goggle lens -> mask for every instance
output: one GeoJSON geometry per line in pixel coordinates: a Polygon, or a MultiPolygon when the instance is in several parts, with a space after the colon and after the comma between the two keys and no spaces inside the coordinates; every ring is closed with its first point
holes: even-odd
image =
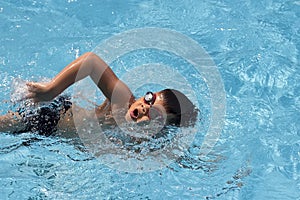
{"type": "Polygon", "coordinates": [[[146,103],[149,105],[153,105],[155,101],[156,97],[156,95],[155,94],[151,92],[147,92],[145,96],[144,97],[145,104],[146,103]]]}

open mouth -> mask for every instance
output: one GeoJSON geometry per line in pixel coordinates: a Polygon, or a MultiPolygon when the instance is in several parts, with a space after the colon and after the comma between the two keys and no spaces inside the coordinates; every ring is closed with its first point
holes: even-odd
{"type": "Polygon", "coordinates": [[[134,110],[130,112],[130,115],[133,120],[136,120],[138,117],[138,113],[139,115],[138,110],[139,109],[134,109],[134,110]]]}

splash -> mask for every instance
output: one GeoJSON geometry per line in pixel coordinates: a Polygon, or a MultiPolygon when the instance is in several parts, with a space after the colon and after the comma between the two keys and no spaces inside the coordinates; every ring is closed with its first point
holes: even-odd
{"type": "Polygon", "coordinates": [[[29,92],[28,93],[28,89],[26,85],[26,81],[21,79],[22,78],[14,78],[12,81],[11,86],[11,90],[10,101],[14,104],[16,104],[25,99],[29,92]]]}

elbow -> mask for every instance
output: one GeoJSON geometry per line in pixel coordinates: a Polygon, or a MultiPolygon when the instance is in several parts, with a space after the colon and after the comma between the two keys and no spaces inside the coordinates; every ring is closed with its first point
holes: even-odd
{"type": "Polygon", "coordinates": [[[82,56],[86,59],[93,59],[98,58],[99,60],[99,56],[98,56],[93,52],[87,52],[82,56]]]}
{"type": "Polygon", "coordinates": [[[88,75],[93,76],[101,76],[108,67],[108,65],[96,54],[92,52],[88,52],[83,55],[84,59],[82,66],[88,75]]]}
{"type": "Polygon", "coordinates": [[[100,63],[102,64],[105,63],[98,55],[93,52],[88,52],[83,55],[83,56],[85,60],[85,62],[87,62],[91,64],[93,66],[94,66],[100,63]]]}
{"type": "Polygon", "coordinates": [[[89,75],[90,74],[94,71],[95,71],[95,69],[97,65],[98,62],[99,64],[100,57],[95,54],[96,53],[90,52],[88,52],[82,55],[82,57],[83,59],[81,68],[82,67],[84,67],[84,70],[89,71],[89,75]]]}

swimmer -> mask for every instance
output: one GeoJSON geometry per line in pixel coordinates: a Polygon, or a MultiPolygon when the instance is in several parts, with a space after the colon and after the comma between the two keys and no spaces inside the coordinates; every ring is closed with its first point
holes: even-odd
{"type": "Polygon", "coordinates": [[[157,92],[147,92],[144,97],[136,99],[127,85],[118,78],[112,70],[100,57],[90,51],[79,57],[68,65],[48,83],[27,82],[28,93],[22,107],[13,112],[9,112],[5,115],[0,117],[0,132],[18,133],[31,131],[48,136],[56,132],[65,133],[76,133],[73,115],[74,112],[85,112],[96,113],[99,123],[107,126],[116,125],[116,117],[123,118],[125,122],[140,124],[147,123],[154,119],[161,118],[165,125],[185,126],[194,125],[197,119],[198,111],[191,101],[182,93],[174,89],[167,89],[157,92]],[[72,103],[70,97],[61,95],[62,92],[74,83],[89,76],[106,97],[106,99],[101,105],[92,110],[86,110],[72,103]],[[32,102],[50,102],[43,106],[32,106],[32,102]],[[121,112],[112,112],[117,109],[121,112]]]}

